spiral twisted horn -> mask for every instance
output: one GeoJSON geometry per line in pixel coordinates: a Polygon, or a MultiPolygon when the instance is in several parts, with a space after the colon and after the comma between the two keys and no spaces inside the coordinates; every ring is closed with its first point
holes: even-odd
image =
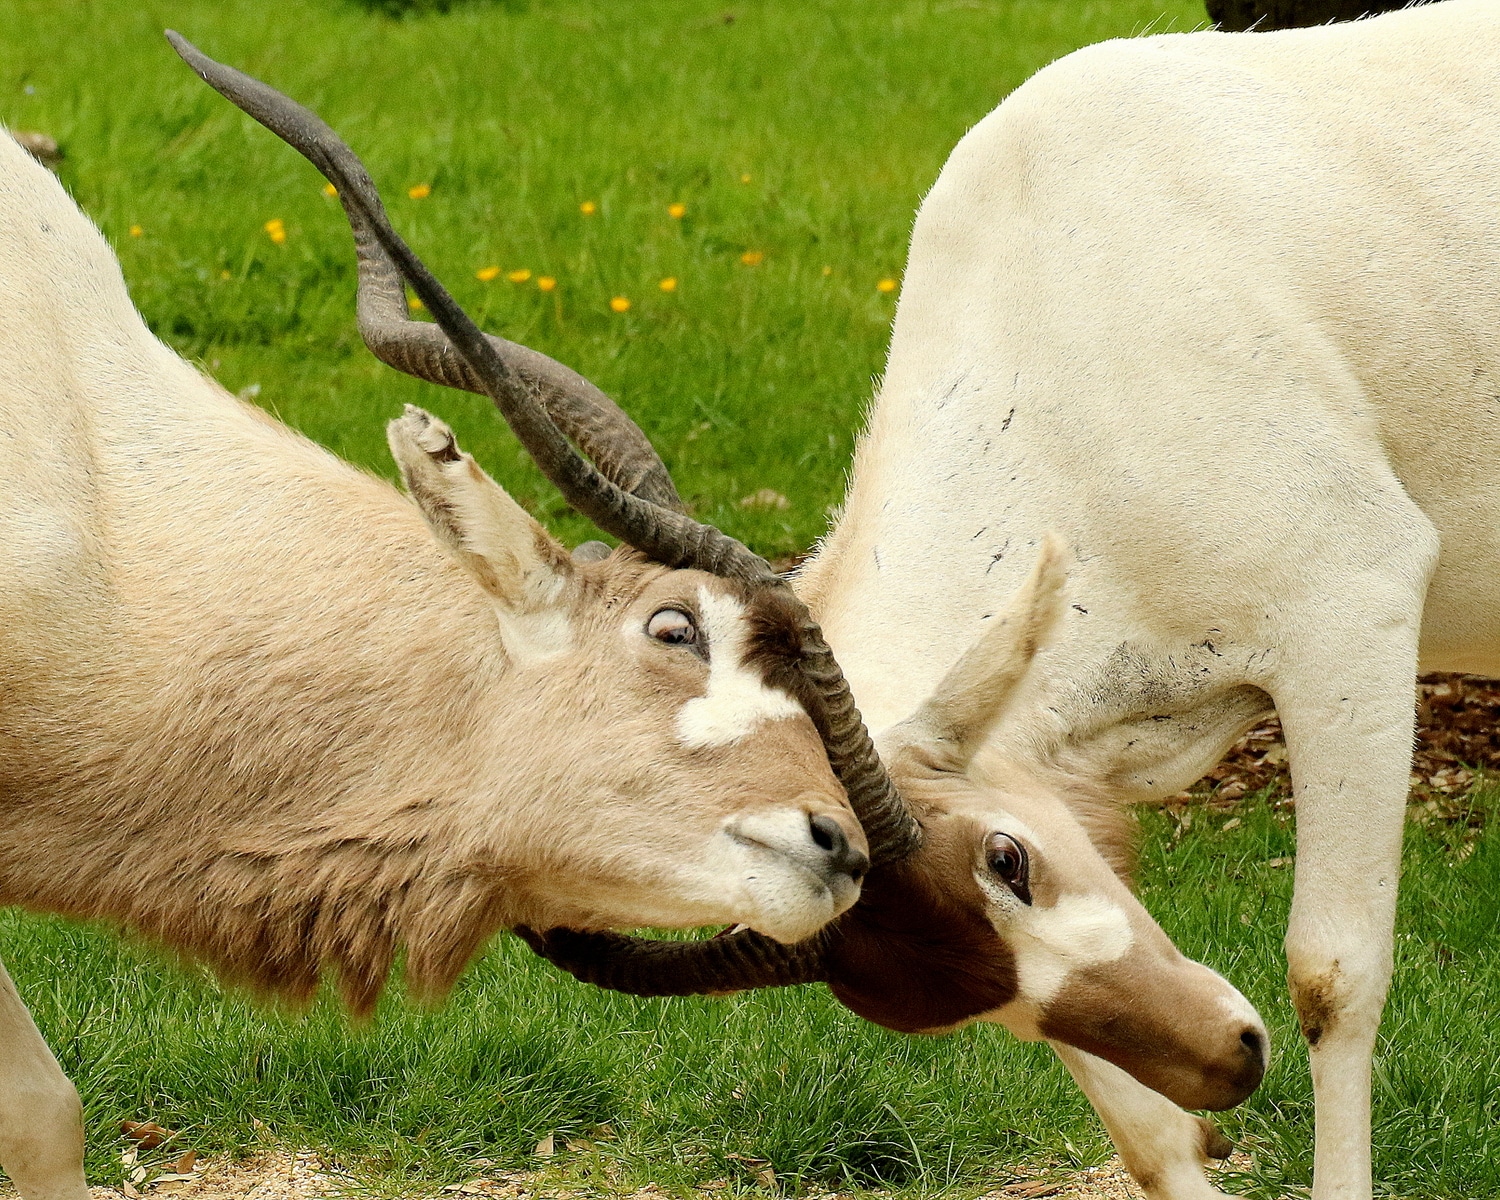
{"type": "MultiPolygon", "coordinates": [[[[810,706],[832,766],[865,830],[875,864],[904,857],[920,845],[921,831],[879,761],[843,676],[815,621],[768,564],[736,540],[685,515],[667,473],[645,436],[607,396],[567,368],[531,350],[482,333],[390,226],[378,193],[362,163],[329,126],[309,110],[260,81],[208,58],[173,30],[166,32],[173,49],[212,87],[300,152],[335,186],[352,229],[360,265],[359,322],[368,345],[385,362],[420,377],[489,395],[523,446],[572,507],[606,531],[669,567],[690,567],[782,593],[798,615],[802,672],[822,702],[810,706]],[[407,319],[401,280],[405,279],[436,320],[437,328],[407,319]],[[570,437],[586,450],[590,463],[575,450],[570,437]]],[[[802,952],[747,933],[701,954],[725,972],[773,976],[790,971],[802,952]]],[[[683,950],[654,954],[654,962],[682,965],[702,943],[669,943],[683,950]]]]}
{"type": "Polygon", "coordinates": [[[661,941],[608,932],[582,932],[559,928],[540,933],[521,926],[514,931],[539,955],[581,981],[611,990],[647,997],[716,994],[758,988],[824,982],[828,979],[825,960],[830,935],[822,933],[795,945],[783,945],[747,930],[691,941],[661,941]]]}

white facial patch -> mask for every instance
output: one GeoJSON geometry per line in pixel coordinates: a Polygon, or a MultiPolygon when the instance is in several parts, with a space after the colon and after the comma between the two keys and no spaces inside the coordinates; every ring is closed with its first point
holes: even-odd
{"type": "Polygon", "coordinates": [[[1007,941],[1016,956],[1019,998],[1038,1006],[1045,1006],[1055,996],[1069,976],[1077,970],[1116,961],[1127,952],[1135,939],[1128,915],[1121,907],[1101,897],[1088,895],[1068,895],[1049,908],[1032,908],[1010,913],[1005,923],[1007,941]]]}
{"type": "Polygon", "coordinates": [[[762,723],[801,714],[802,708],[784,691],[767,687],[759,673],[745,666],[744,657],[747,635],[744,607],[733,598],[712,593],[706,588],[700,588],[698,620],[709,649],[709,679],[706,694],[685,702],[677,718],[678,739],[690,749],[729,745],[743,738],[762,723]]]}

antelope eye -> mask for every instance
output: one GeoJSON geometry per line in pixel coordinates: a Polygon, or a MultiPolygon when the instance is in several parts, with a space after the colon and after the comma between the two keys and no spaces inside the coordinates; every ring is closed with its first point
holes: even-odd
{"type": "Polygon", "coordinates": [[[987,863],[990,870],[1005,883],[1020,901],[1028,906],[1033,902],[1029,886],[1029,864],[1026,849],[1018,842],[1004,833],[995,833],[990,836],[987,851],[987,863]]]}
{"type": "Polygon", "coordinates": [[[680,610],[669,608],[657,611],[648,621],[646,631],[648,636],[670,645],[694,645],[698,640],[698,631],[693,618],[680,610]]]}

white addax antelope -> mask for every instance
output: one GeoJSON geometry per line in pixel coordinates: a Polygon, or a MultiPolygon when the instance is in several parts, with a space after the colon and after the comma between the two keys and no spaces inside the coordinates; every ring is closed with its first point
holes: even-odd
{"type": "MultiPolygon", "coordinates": [[[[418,509],[227,395],[152,339],[133,310],[109,249],[47,174],[0,138],[1,352],[14,369],[0,393],[6,489],[1,597],[0,903],[123,922],[264,988],[306,996],[329,965],[357,1010],[372,1006],[399,944],[416,990],[441,993],[486,935],[506,924],[593,931],[614,925],[738,922],[751,928],[694,951],[726,987],[814,969],[802,939],[851,903],[867,861],[887,865],[867,915],[837,938],[847,1000],[919,1029],[1001,1007],[1022,1025],[1099,1052],[1191,1105],[1232,1105],[1256,1085],[1263,1066],[1260,1022],[1232,987],[1175,951],[1062,808],[1038,814],[1040,835],[1008,820],[962,770],[1056,614],[1062,571],[1056,553],[891,748],[916,802],[908,809],[886,775],[818,628],[784,583],[738,543],[687,518],[647,441],[592,385],[529,350],[481,334],[390,229],[364,168],[320,120],[265,86],[207,59],[173,34],[174,46],[210,83],[306,154],[337,186],[360,251],[360,329],[376,354],[406,372],[491,395],[527,449],[579,510],[641,551],[575,563],[456,447],[445,426],[414,410],[392,425],[391,442],[418,509]],[[403,276],[438,319],[438,328],[406,318],[403,276]]],[[[84,1200],[78,1102],[7,980],[0,974],[0,1161],[28,1200],[84,1200]]]]}
{"type": "MultiPolygon", "coordinates": [[[[1494,0],[1449,1],[1349,25],[1267,34],[1190,33],[1098,44],[1045,68],[964,138],[924,202],[917,220],[886,373],[854,469],[845,512],[795,585],[823,628],[908,800],[922,797],[898,748],[929,721],[923,701],[997,614],[1054,529],[1075,558],[1061,628],[1010,689],[972,769],[996,789],[967,796],[940,759],[922,765],[961,805],[1030,854],[1061,854],[1070,808],[1088,830],[1101,813],[1172,794],[1197,779],[1273,705],[1284,724],[1296,796],[1299,851],[1287,950],[1290,988],[1310,1050],[1317,1114],[1314,1196],[1319,1200],[1369,1198],[1371,1054],[1392,969],[1393,925],[1419,669],[1500,674],[1500,29],[1494,0]]],[[[1075,1035],[1059,1050],[1150,1197],[1171,1200],[1219,1195],[1202,1174],[1202,1125],[1101,1058],[1124,1059],[1075,1035]]],[[[604,982],[621,946],[557,937],[553,949],[573,970],[604,982]]],[[[1090,955],[1105,956],[1127,939],[1092,903],[1067,925],[1090,955]]],[[[990,912],[1000,938],[1026,939],[1039,914],[1000,895],[990,912]]],[[[888,885],[877,869],[858,904],[819,945],[868,924],[888,885]]],[[[982,963],[961,955],[923,969],[933,994],[982,963]]],[[[851,1000],[838,960],[805,970],[851,1000]]],[[[947,1017],[987,1016],[982,995],[956,997],[947,1017]]],[[[903,1028],[865,994],[853,1007],[903,1028]]],[[[1176,1003],[1144,992],[1135,1004],[1176,1003]]]]}

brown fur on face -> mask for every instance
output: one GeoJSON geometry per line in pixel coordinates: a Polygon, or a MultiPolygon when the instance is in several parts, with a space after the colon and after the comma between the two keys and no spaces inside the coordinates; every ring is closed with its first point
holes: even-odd
{"type": "Polygon", "coordinates": [[[941,1032],[1010,1002],[1016,993],[1015,959],[988,922],[983,894],[973,880],[973,849],[977,840],[971,821],[932,810],[923,814],[924,844],[911,858],[871,871],[858,904],[837,923],[835,939],[827,960],[830,991],[859,1016],[905,1034],[941,1032]]]}
{"type": "MultiPolygon", "coordinates": [[[[889,765],[905,797],[918,808],[924,831],[924,846],[908,860],[875,869],[866,880],[859,904],[836,923],[837,939],[828,958],[830,989],[843,1004],[867,1019],[902,1033],[943,1032],[1010,1003],[1017,993],[1016,958],[990,922],[987,898],[975,881],[985,829],[961,810],[978,795],[978,787],[993,786],[1015,772],[978,758],[962,775],[945,770],[920,743],[903,746],[889,765]]],[[[1128,884],[1137,827],[1134,817],[1101,795],[1081,789],[1068,805],[1110,867],[1128,884]]]]}
{"type": "Polygon", "coordinates": [[[1044,1034],[1109,1061],[1185,1108],[1220,1110],[1235,1106],[1255,1090],[1265,1072],[1264,1044],[1247,1045],[1240,1039],[1246,1028],[1244,1021],[1227,1020],[1220,997],[1210,987],[1198,986],[1210,976],[1208,970],[1172,952],[1164,965],[1160,954],[1129,955],[1104,969],[1087,969],[1072,977],[1042,1015],[1039,1027],[1044,1034]]]}
{"type": "Polygon", "coordinates": [[[942,757],[910,742],[896,749],[892,771],[908,800],[920,796],[925,843],[909,860],[872,870],[859,903],[836,923],[825,962],[830,988],[839,1000],[867,1019],[902,1032],[944,1032],[979,1016],[1009,1024],[1025,1037],[1045,1036],[1104,1058],[1188,1108],[1231,1107],[1255,1089],[1264,1070],[1263,1041],[1244,1042],[1242,1036],[1264,1037],[1248,1005],[1237,1016],[1226,984],[1206,968],[1183,958],[1113,874],[1127,854],[1133,822],[1110,820],[1102,805],[1082,821],[1076,808],[1045,795],[1016,771],[1002,789],[1003,772],[992,762],[983,774],[987,782],[942,768],[942,757]],[[989,879],[984,850],[988,833],[1008,831],[1026,828],[1051,851],[1045,858],[1032,847],[1031,907],[1007,897],[1001,908],[978,880],[989,879]],[[1080,960],[1070,955],[1092,953],[1088,921],[1077,928],[1083,941],[1047,949],[1047,921],[1070,919],[1060,902],[1091,898],[1128,925],[1119,956],[1080,960]],[[1051,970],[1064,972],[1056,984],[1045,983],[1051,970]]]}

